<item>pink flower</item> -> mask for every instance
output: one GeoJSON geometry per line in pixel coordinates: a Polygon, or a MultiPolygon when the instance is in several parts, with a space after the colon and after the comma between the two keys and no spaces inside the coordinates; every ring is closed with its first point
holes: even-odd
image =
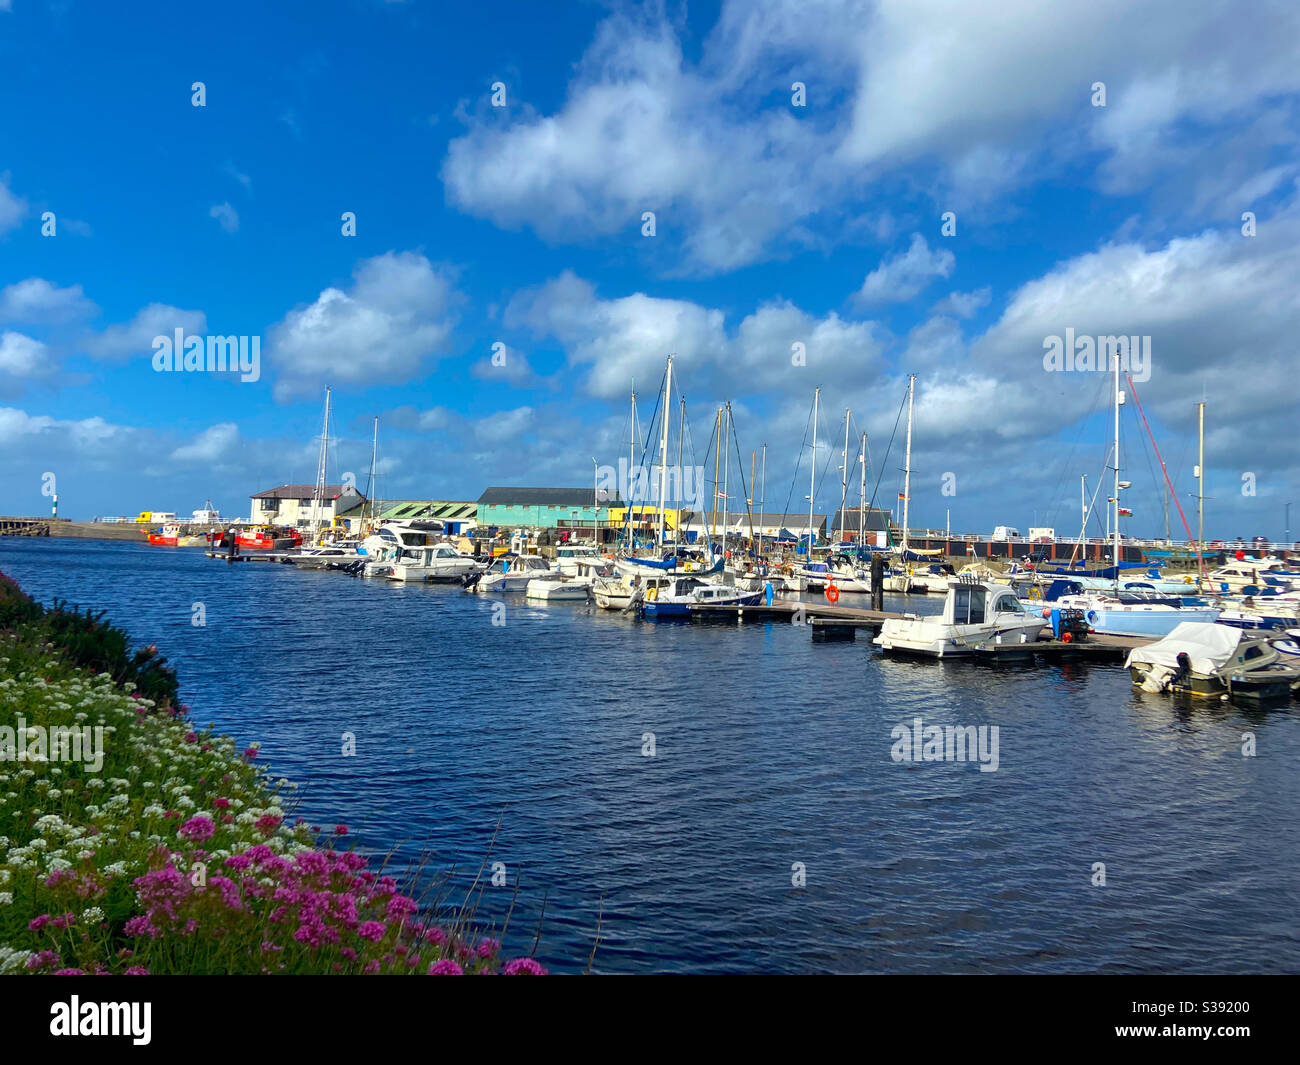
{"type": "Polygon", "coordinates": [[[197,742],[198,737],[196,732],[191,731],[186,734],[184,738],[186,743],[193,743],[197,742]]]}
{"type": "Polygon", "coordinates": [[[530,957],[524,957],[507,962],[503,970],[505,975],[547,975],[547,970],[530,957]]]}
{"type": "Polygon", "coordinates": [[[124,975],[130,975],[137,976],[150,974],[148,969],[140,966],[136,966],[128,968],[124,971],[124,975]]]}
{"type": "Polygon", "coordinates": [[[256,827],[266,836],[271,835],[280,824],[282,819],[276,816],[267,814],[258,819],[255,823],[256,827]]]}
{"type": "Polygon", "coordinates": [[[256,759],[258,752],[256,748],[250,747],[243,752],[245,757],[250,761],[256,759]]]}
{"type": "Polygon", "coordinates": [[[346,825],[336,825],[334,831],[335,835],[343,836],[348,834],[348,829],[346,825]]]}
{"type": "Polygon", "coordinates": [[[459,964],[452,960],[448,959],[443,959],[431,964],[427,971],[427,975],[463,975],[463,970],[459,964]]]}
{"type": "Polygon", "coordinates": [[[84,970],[72,968],[67,969],[61,969],[56,971],[53,975],[86,975],[84,970]]]}
{"type": "Polygon", "coordinates": [[[50,920],[50,914],[42,914],[30,922],[28,928],[32,931],[40,931],[50,920]]]}
{"type": "Polygon", "coordinates": [[[228,808],[230,804],[228,799],[223,797],[219,797],[213,800],[213,804],[214,808],[223,809],[223,810],[228,808]]]}
{"type": "Polygon", "coordinates": [[[378,941],[384,936],[386,929],[384,925],[378,921],[366,921],[357,928],[357,935],[364,939],[372,941],[378,941]]]}
{"type": "Polygon", "coordinates": [[[196,815],[184,823],[177,832],[181,837],[196,842],[204,841],[212,837],[215,833],[215,825],[211,819],[203,815],[196,815]]]}
{"type": "Polygon", "coordinates": [[[477,951],[478,958],[485,960],[493,956],[499,948],[499,942],[486,937],[478,946],[477,951]]]}

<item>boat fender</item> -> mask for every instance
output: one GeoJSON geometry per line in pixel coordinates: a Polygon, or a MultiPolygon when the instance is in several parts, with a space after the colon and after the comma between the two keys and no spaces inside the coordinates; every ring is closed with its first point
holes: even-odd
{"type": "Polygon", "coordinates": [[[1061,635],[1061,641],[1064,643],[1069,643],[1073,641],[1073,632],[1067,631],[1061,635]]]}
{"type": "Polygon", "coordinates": [[[1091,624],[1095,623],[1098,616],[1096,610],[1089,610],[1086,615],[1086,620],[1091,624]]]}

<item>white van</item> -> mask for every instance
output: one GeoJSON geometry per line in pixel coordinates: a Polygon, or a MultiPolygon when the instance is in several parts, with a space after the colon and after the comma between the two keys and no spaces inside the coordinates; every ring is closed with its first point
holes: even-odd
{"type": "Polygon", "coordinates": [[[1048,527],[1031,527],[1029,530],[1029,538],[1032,543],[1042,544],[1054,542],[1056,537],[1054,528],[1048,527]]]}
{"type": "Polygon", "coordinates": [[[993,542],[1014,542],[1022,540],[1021,532],[1016,528],[1002,525],[995,527],[991,538],[993,542]]]}

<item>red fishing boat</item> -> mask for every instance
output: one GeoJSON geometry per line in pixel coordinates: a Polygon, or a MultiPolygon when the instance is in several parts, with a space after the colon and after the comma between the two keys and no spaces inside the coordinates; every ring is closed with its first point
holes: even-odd
{"type": "Polygon", "coordinates": [[[240,551],[274,551],[289,550],[299,547],[302,543],[302,535],[295,529],[285,527],[264,525],[238,530],[236,540],[240,551]]]}
{"type": "Polygon", "coordinates": [[[205,536],[191,531],[179,523],[167,523],[159,529],[147,531],[147,542],[152,545],[160,546],[179,547],[203,546],[206,541],[205,536]]]}

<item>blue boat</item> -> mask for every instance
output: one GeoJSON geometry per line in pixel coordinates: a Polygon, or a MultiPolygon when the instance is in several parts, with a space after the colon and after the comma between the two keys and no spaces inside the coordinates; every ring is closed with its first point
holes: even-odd
{"type": "Polygon", "coordinates": [[[639,608],[641,615],[648,620],[687,619],[691,617],[693,606],[756,606],[764,601],[764,591],[745,592],[733,586],[715,584],[689,576],[675,578],[665,586],[648,588],[639,608]]]}

